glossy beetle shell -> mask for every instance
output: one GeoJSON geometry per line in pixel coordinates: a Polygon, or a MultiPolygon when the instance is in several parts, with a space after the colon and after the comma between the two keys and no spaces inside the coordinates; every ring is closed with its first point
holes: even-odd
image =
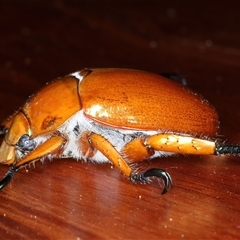
{"type": "Polygon", "coordinates": [[[32,137],[52,131],[54,131],[75,113],[81,109],[81,105],[78,93],[78,80],[71,76],[67,76],[48,84],[41,90],[31,97],[29,99],[22,109],[26,116],[31,122],[32,137]]]}
{"type": "Polygon", "coordinates": [[[120,69],[93,69],[84,77],[80,84],[79,89],[80,97],[82,106],[87,117],[91,118],[100,123],[117,128],[135,129],[144,130],[155,130],[185,133],[196,135],[211,136],[216,136],[218,129],[218,116],[214,108],[204,99],[183,86],[173,81],[157,75],[141,71],[120,69]]]}

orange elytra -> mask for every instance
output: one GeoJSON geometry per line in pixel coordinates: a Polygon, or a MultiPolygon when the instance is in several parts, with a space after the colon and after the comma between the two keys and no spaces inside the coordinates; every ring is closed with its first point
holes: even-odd
{"type": "Polygon", "coordinates": [[[149,182],[151,177],[157,177],[162,179],[164,183],[163,193],[167,192],[172,185],[171,176],[163,169],[153,168],[140,172],[133,163],[166,155],[181,154],[195,154],[208,155],[235,154],[240,152],[240,146],[226,145],[217,141],[218,137],[219,124],[218,115],[215,110],[204,98],[193,92],[181,84],[165,77],[143,71],[124,69],[84,69],[49,83],[41,90],[29,98],[19,111],[3,122],[0,128],[0,135],[4,136],[0,150],[0,163],[12,166],[0,182],[0,189],[4,188],[10,181],[15,173],[21,168],[34,161],[49,158],[71,158],[87,160],[98,162],[110,162],[133,182],[149,182]]]}

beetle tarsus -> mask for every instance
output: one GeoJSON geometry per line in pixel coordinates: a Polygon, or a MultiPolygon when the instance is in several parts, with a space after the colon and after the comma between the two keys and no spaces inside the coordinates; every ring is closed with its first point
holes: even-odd
{"type": "Polygon", "coordinates": [[[130,177],[130,180],[134,183],[142,183],[146,184],[144,183],[149,183],[150,181],[148,178],[144,177],[144,173],[132,173],[130,177]]]}
{"type": "Polygon", "coordinates": [[[149,177],[157,177],[162,179],[164,183],[164,188],[161,194],[165,194],[172,186],[172,180],[170,176],[165,170],[156,168],[152,168],[142,173],[133,173],[130,178],[132,182],[138,183],[136,182],[145,183],[151,182],[150,181],[149,177]]]}
{"type": "Polygon", "coordinates": [[[217,145],[216,148],[216,153],[217,155],[232,154],[240,154],[240,146],[238,145],[227,145],[221,144],[223,145],[217,145]]]}
{"type": "Polygon", "coordinates": [[[0,182],[0,190],[2,190],[11,180],[15,174],[18,170],[20,168],[16,167],[11,167],[8,172],[7,172],[3,178],[0,182]]]}

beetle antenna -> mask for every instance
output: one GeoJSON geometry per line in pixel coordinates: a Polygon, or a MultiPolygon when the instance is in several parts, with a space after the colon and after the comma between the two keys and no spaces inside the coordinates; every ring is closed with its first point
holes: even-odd
{"type": "Polygon", "coordinates": [[[153,169],[148,169],[148,170],[142,173],[133,173],[130,178],[132,182],[135,182],[146,183],[150,181],[148,178],[151,177],[157,177],[162,179],[164,183],[164,188],[161,194],[165,194],[172,186],[172,180],[170,176],[165,170],[157,168],[151,168],[153,169]]]}
{"type": "Polygon", "coordinates": [[[217,145],[216,148],[216,154],[218,155],[231,154],[229,155],[234,154],[232,155],[236,154],[240,154],[240,145],[227,145],[223,144],[221,145],[217,145]]]}
{"type": "Polygon", "coordinates": [[[18,171],[19,167],[11,167],[0,182],[0,190],[2,190],[11,180],[17,171],[18,171]]]}

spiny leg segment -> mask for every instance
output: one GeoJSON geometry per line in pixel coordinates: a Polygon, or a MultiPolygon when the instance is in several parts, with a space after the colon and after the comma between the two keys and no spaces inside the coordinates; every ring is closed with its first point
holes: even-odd
{"type": "MultiPolygon", "coordinates": [[[[153,168],[141,173],[138,173],[134,172],[122,156],[113,146],[109,141],[102,136],[98,134],[94,133],[90,133],[88,138],[89,142],[92,146],[98,150],[106,157],[122,172],[127,176],[129,177],[131,181],[136,183],[138,182],[142,183],[146,183],[149,182],[149,177],[153,177],[154,176],[162,179],[164,183],[164,188],[162,192],[162,194],[166,193],[172,185],[172,181],[170,176],[165,170],[161,169],[153,168]]],[[[145,157],[150,155],[151,156],[153,152],[148,150],[144,146],[143,152],[145,152],[145,157]]],[[[131,141],[128,146],[129,148],[124,149],[124,150],[126,154],[129,149],[132,149],[132,145],[131,141]]],[[[137,145],[135,146],[140,148],[141,146],[142,145],[137,145]]],[[[133,143],[134,146],[136,144],[134,143],[133,143]]],[[[142,159],[143,161],[143,157],[142,155],[142,159]]],[[[138,155],[137,158],[139,157],[138,155]]]]}
{"type": "MultiPolygon", "coordinates": [[[[219,144],[213,141],[172,134],[158,134],[144,138],[139,138],[127,143],[120,153],[116,150],[112,144],[102,136],[94,133],[86,134],[87,138],[87,142],[91,145],[90,146],[100,151],[105,156],[118,168],[127,176],[129,177],[132,182],[143,182],[141,183],[149,182],[149,177],[157,177],[162,179],[164,183],[164,187],[162,194],[167,192],[172,185],[172,181],[170,175],[165,170],[156,168],[149,169],[141,173],[134,172],[125,160],[127,159],[133,162],[137,162],[143,160],[152,156],[155,151],[163,151],[184,154],[195,154],[218,155],[223,155],[227,154],[231,155],[240,154],[240,145],[235,145],[219,144]]],[[[51,152],[58,151],[64,143],[64,139],[59,136],[54,136],[35,149],[19,162],[11,167],[0,182],[0,190],[4,188],[11,180],[20,167],[21,167],[33,160],[32,157],[37,158],[51,152]]],[[[0,135],[6,134],[6,129],[0,126],[0,135]]]]}

